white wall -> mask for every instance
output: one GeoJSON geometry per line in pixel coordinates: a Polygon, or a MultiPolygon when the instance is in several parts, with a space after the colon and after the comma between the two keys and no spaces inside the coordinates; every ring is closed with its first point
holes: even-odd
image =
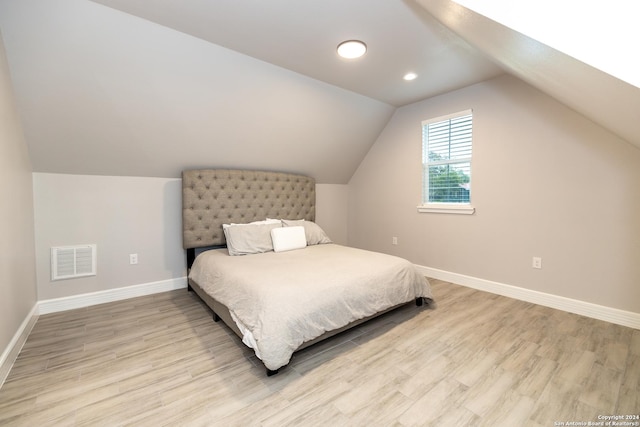
{"type": "MultiPolygon", "coordinates": [[[[144,284],[181,279],[186,275],[185,253],[182,247],[181,179],[102,176],[34,173],[35,222],[38,295],[40,301],[144,284]],[[97,243],[97,276],[57,281],[50,281],[50,247],[97,243]],[[129,265],[130,253],[138,253],[139,265],[129,265]]],[[[347,215],[347,185],[317,185],[317,221],[334,241],[345,243],[347,239],[346,231],[347,215]]]]}
{"type": "Polygon", "coordinates": [[[348,223],[348,185],[330,184],[316,184],[316,221],[324,230],[334,243],[346,245],[348,241],[347,225],[348,223]]]}
{"type": "Polygon", "coordinates": [[[450,272],[633,312],[640,313],[640,190],[640,150],[516,78],[505,76],[398,109],[350,181],[349,210],[349,243],[355,246],[401,255],[417,264],[450,272]],[[421,200],[421,120],[471,108],[474,112],[474,152],[472,176],[472,201],[477,210],[476,215],[418,214],[416,208],[421,200]],[[543,269],[534,271],[531,266],[532,256],[543,257],[543,269]],[[398,246],[391,246],[391,236],[398,236],[398,246]]]}
{"type": "MultiPolygon", "coordinates": [[[[6,349],[36,304],[36,290],[34,236],[34,217],[31,166],[29,155],[15,105],[2,37],[0,33],[0,193],[2,197],[0,204],[0,296],[0,354],[6,349]]],[[[0,383],[5,379],[0,374],[0,383]]]]}

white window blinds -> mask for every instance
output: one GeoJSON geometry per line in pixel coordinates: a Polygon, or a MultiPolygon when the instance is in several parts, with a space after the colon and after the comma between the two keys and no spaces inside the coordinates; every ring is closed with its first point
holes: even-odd
{"type": "Polygon", "coordinates": [[[433,203],[470,204],[471,182],[472,136],[472,110],[467,110],[462,112],[422,122],[423,156],[423,204],[433,203]]]}

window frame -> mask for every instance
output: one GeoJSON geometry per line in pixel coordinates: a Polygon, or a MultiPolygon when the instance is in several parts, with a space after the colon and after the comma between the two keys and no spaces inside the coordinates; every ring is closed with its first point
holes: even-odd
{"type": "MultiPolygon", "coordinates": [[[[424,200],[425,191],[428,195],[429,187],[429,176],[428,169],[434,162],[428,162],[428,154],[425,154],[424,127],[433,124],[469,115],[471,115],[472,125],[472,136],[473,134],[473,109],[465,110],[433,118],[422,121],[421,126],[422,158],[422,184],[421,188],[422,192],[421,198],[423,203],[417,207],[419,213],[434,213],[465,214],[469,215],[475,213],[475,207],[472,206],[471,201],[472,194],[470,189],[469,198],[469,202],[459,203],[431,202],[424,200]]],[[[471,154],[468,158],[460,159],[451,159],[447,161],[438,161],[437,164],[450,164],[461,163],[461,160],[469,163],[470,172],[472,168],[473,148],[473,135],[471,145],[472,149],[471,154]]]]}

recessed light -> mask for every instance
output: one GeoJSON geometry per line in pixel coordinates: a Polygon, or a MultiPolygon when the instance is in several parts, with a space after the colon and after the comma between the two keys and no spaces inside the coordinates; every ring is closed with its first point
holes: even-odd
{"type": "Polygon", "coordinates": [[[404,80],[409,81],[413,80],[417,78],[417,74],[412,72],[406,73],[403,77],[404,80]]]}
{"type": "Polygon", "coordinates": [[[367,51],[367,47],[365,43],[361,41],[357,40],[348,40],[339,44],[337,48],[337,52],[341,57],[349,59],[353,59],[358,58],[364,55],[367,51]]]}

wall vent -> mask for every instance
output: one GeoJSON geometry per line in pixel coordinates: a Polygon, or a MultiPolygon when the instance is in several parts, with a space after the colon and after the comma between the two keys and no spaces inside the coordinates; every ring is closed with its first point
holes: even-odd
{"type": "Polygon", "coordinates": [[[84,245],[57,247],[51,247],[51,280],[59,280],[96,275],[96,244],[84,245]]]}

